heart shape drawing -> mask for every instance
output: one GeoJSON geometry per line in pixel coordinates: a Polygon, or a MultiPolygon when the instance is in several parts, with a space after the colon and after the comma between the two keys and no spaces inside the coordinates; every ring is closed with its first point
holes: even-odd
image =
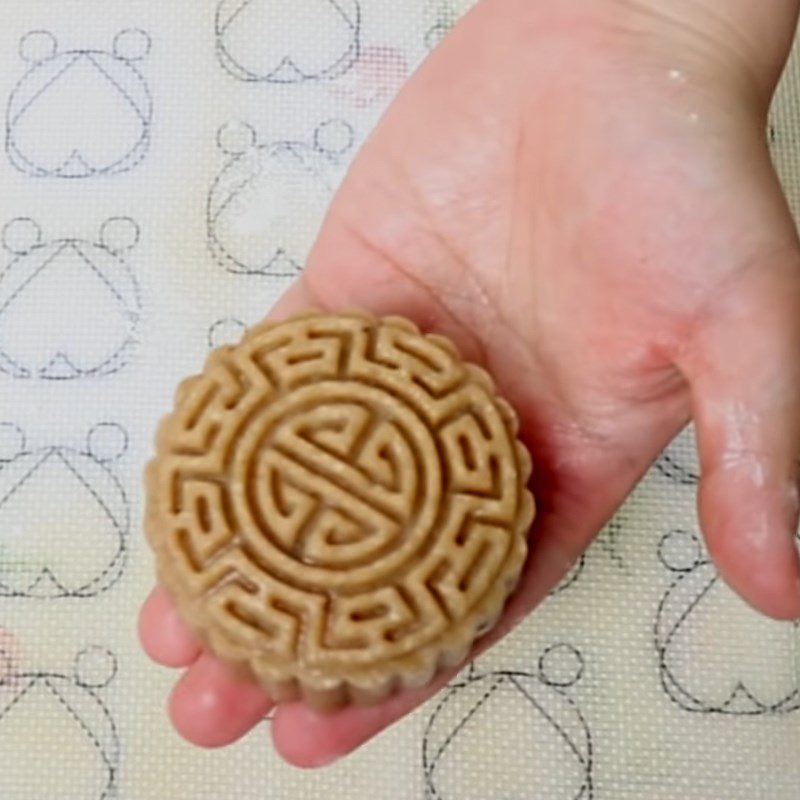
{"type": "Polygon", "coordinates": [[[115,722],[99,692],[113,680],[117,669],[116,657],[104,648],[90,647],[78,654],[72,675],[49,672],[20,672],[0,682],[0,752],[14,755],[15,769],[0,771],[0,796],[22,800],[37,800],[42,797],[42,786],[59,786],[59,800],[108,800],[115,796],[120,756],[120,745],[115,722]],[[41,753],[59,753],[59,758],[42,760],[41,753]],[[64,762],[73,767],[68,778],[64,774],[64,762]],[[35,746],[24,745],[35,740],[35,746]]]}
{"type": "Polygon", "coordinates": [[[237,80],[255,82],[292,83],[335,78],[349,70],[359,58],[361,11],[358,0],[292,0],[291,5],[274,0],[223,0],[218,6],[215,25],[218,58],[223,68],[237,80]]]}
{"type": "Polygon", "coordinates": [[[16,438],[15,453],[0,453],[0,596],[45,599],[92,597],[110,589],[120,578],[125,567],[130,519],[130,509],[126,493],[108,465],[127,450],[127,433],[114,423],[102,423],[91,430],[85,452],[57,445],[29,451],[19,430],[8,422],[0,426],[1,440],[16,438]]]}
{"type": "Polygon", "coordinates": [[[131,62],[149,52],[150,39],[143,31],[123,31],[118,35],[112,52],[79,49],[58,54],[51,34],[36,32],[28,35],[21,44],[22,53],[34,63],[13,90],[7,107],[6,130],[6,151],[13,166],[30,176],[78,179],[124,172],[134,168],[145,156],[149,147],[153,108],[149,88],[142,74],[131,62]],[[52,45],[48,50],[31,53],[33,46],[30,40],[48,36],[52,45]]]}
{"type": "Polygon", "coordinates": [[[259,274],[275,277],[293,277],[300,272],[320,226],[342,172],[341,156],[353,145],[354,130],[343,120],[331,120],[319,125],[311,142],[281,141],[263,145],[257,144],[255,132],[248,126],[225,126],[219,133],[220,148],[231,157],[211,187],[207,205],[207,226],[209,246],[218,263],[232,273],[259,274]]]}
{"type": "Polygon", "coordinates": [[[132,244],[110,245],[110,233],[116,228],[128,234],[133,242],[138,238],[138,227],[128,218],[113,218],[102,227],[100,245],[77,239],[61,239],[42,245],[39,236],[34,244],[21,250],[10,240],[14,227],[32,224],[30,220],[14,220],[5,228],[6,245],[16,256],[0,275],[0,370],[14,377],[62,380],[111,374],[125,366],[134,353],[141,306],[138,284],[123,257],[123,250],[132,244]]]}
{"type": "Polygon", "coordinates": [[[585,718],[566,690],[580,680],[584,664],[579,653],[569,645],[560,644],[550,648],[543,654],[538,674],[514,671],[496,671],[480,674],[472,670],[465,677],[457,679],[444,694],[427,724],[423,739],[423,762],[427,800],[483,800],[489,797],[528,798],[543,774],[558,775],[558,783],[548,784],[547,797],[553,800],[590,800],[593,796],[592,769],[592,739],[585,718]],[[503,743],[494,748],[488,743],[503,743]]]}
{"type": "Polygon", "coordinates": [[[800,678],[796,670],[796,656],[800,635],[798,623],[774,621],[755,611],[736,595],[719,577],[713,564],[704,553],[698,537],[692,533],[673,531],[661,540],[660,559],[677,576],[659,605],[655,627],[656,645],[663,688],[672,701],[687,711],[740,716],[753,716],[788,713],[800,709],[800,678]]]}

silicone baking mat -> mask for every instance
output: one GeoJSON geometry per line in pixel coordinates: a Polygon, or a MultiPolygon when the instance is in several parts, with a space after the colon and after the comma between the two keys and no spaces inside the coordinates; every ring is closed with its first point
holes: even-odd
{"type": "MultiPolygon", "coordinates": [[[[466,3],[417,0],[29,0],[0,7],[0,92],[5,105],[5,152],[0,154],[0,792],[1,800],[210,800],[218,798],[325,800],[640,800],[796,800],[800,794],[800,660],[796,625],[769,621],[749,610],[720,583],[700,541],[694,509],[696,465],[689,433],[673,445],[596,544],[538,613],[431,702],[353,756],[322,772],[305,773],[286,766],[271,752],[266,721],[240,744],[206,753],[182,743],[170,729],[162,706],[173,675],[148,663],[135,644],[135,614],[151,580],[151,559],[142,539],[140,474],[156,423],[180,377],[198,368],[210,345],[227,341],[258,320],[301,266],[327,203],[346,165],[399,86],[466,8],[466,3]]],[[[774,111],[770,141],[794,207],[800,212],[800,64],[793,62],[774,111]]]]}

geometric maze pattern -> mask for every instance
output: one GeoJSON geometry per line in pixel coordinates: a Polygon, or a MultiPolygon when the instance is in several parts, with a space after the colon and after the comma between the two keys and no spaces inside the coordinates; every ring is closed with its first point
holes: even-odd
{"type": "Polygon", "coordinates": [[[526,536],[533,514],[533,501],[525,486],[531,469],[528,454],[516,440],[515,416],[481,369],[462,362],[447,339],[423,335],[407,320],[352,314],[328,316],[314,314],[253,330],[237,347],[224,347],[212,354],[203,375],[188,380],[179,389],[174,413],[161,424],[157,456],[149,468],[148,534],[157,553],[161,576],[185,615],[221,657],[250,664],[253,674],[278,695],[297,695],[298,688],[319,705],[386,694],[401,678],[406,684],[425,683],[440,664],[461,661],[475,637],[493,624],[519,575],[526,553],[526,536]]]}

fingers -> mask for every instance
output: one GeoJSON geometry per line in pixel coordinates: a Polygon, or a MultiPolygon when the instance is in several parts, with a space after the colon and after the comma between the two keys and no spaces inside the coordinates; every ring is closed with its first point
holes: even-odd
{"type": "Polygon", "coordinates": [[[139,638],[145,651],[152,660],[164,666],[177,668],[191,665],[199,656],[202,649],[199,643],[182,620],[164,589],[157,587],[151,593],[141,609],[138,625],[139,638]]]}
{"type": "Polygon", "coordinates": [[[798,458],[800,454],[800,257],[791,256],[776,264],[757,264],[722,298],[712,321],[700,330],[683,367],[691,382],[702,474],[699,495],[699,516],[709,549],[724,579],[752,605],[775,618],[800,617],[800,565],[796,542],[798,511],[798,458]]]}
{"type": "Polygon", "coordinates": [[[242,737],[261,721],[274,704],[261,687],[244,680],[231,669],[209,654],[203,654],[185,673],[174,687],[169,704],[170,717],[175,728],[185,739],[199,746],[211,748],[227,745],[242,737]]]}
{"type": "Polygon", "coordinates": [[[157,586],[144,603],[139,617],[139,636],[145,651],[157,663],[170,667],[189,667],[173,688],[170,700],[170,714],[174,727],[188,741],[203,747],[217,747],[229,744],[240,738],[260,722],[274,704],[262,689],[245,681],[231,669],[203,651],[199,643],[183,622],[165,590],[157,586]]]}

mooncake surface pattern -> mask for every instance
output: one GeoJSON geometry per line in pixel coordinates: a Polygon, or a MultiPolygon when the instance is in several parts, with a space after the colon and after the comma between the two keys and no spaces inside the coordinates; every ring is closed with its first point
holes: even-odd
{"type": "Polygon", "coordinates": [[[423,685],[441,668],[464,659],[474,639],[493,625],[518,579],[526,554],[526,537],[533,515],[533,500],[526,487],[531,468],[529,455],[517,439],[517,419],[484,370],[462,361],[452,343],[438,335],[424,335],[406,319],[351,312],[333,315],[314,313],[255,328],[239,344],[213,351],[202,373],[179,386],[174,410],[159,426],[156,456],[148,467],[146,530],[156,554],[159,576],[187,620],[214,654],[242,667],[278,699],[301,697],[320,710],[377,700],[398,687],[423,685]]]}

